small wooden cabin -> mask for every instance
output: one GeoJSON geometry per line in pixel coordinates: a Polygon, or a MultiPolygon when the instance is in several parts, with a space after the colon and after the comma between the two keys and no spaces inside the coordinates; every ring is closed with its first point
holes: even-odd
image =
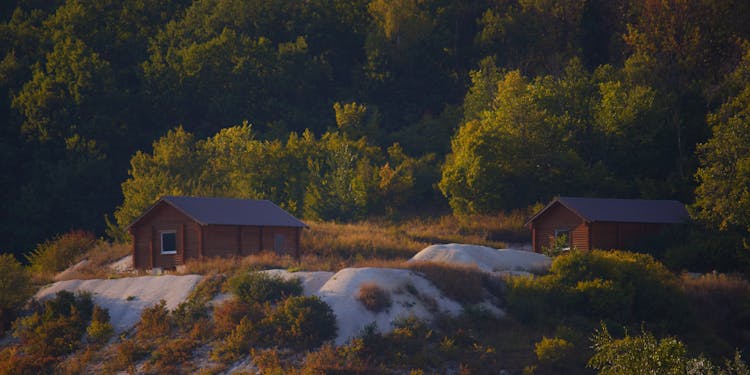
{"type": "Polygon", "coordinates": [[[557,238],[564,235],[568,239],[568,247],[580,250],[603,249],[627,249],[637,244],[646,237],[656,235],[667,225],[680,224],[686,222],[689,218],[686,208],[682,203],[672,200],[603,199],[597,198],[558,197],[529,219],[526,224],[532,230],[532,247],[535,252],[540,252],[557,238]]]}
{"type": "Polygon", "coordinates": [[[202,259],[206,257],[222,257],[245,256],[267,250],[299,257],[301,231],[306,225],[270,201],[264,200],[188,197],[168,197],[162,198],[148,209],[127,228],[133,239],[133,265],[135,269],[171,268],[184,264],[187,259],[202,259]]]}

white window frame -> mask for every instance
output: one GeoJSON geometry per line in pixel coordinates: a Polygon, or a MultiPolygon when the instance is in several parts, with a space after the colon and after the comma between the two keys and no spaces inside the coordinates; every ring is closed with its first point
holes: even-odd
{"type": "Polygon", "coordinates": [[[161,243],[160,252],[162,254],[176,254],[177,252],[177,231],[175,230],[167,230],[163,231],[160,231],[160,239],[161,243]],[[175,250],[173,251],[164,251],[164,235],[167,234],[174,234],[175,236],[175,250]]]}
{"type": "Polygon", "coordinates": [[[562,234],[566,234],[567,236],[568,242],[568,246],[561,249],[564,251],[568,251],[571,249],[572,241],[572,231],[568,229],[555,229],[554,232],[554,239],[557,240],[558,236],[562,234]]]}

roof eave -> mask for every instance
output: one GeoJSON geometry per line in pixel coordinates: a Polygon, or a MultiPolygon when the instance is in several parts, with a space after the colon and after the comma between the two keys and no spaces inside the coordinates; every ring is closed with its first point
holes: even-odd
{"type": "Polygon", "coordinates": [[[198,220],[175,204],[167,199],[169,197],[162,197],[154,203],[142,214],[137,218],[129,225],[124,230],[128,231],[135,225],[145,217],[158,206],[161,202],[168,204],[180,212],[200,225],[204,226],[207,224],[198,220]]]}
{"type": "Polygon", "coordinates": [[[565,204],[560,198],[561,197],[557,197],[542,209],[530,218],[527,221],[523,226],[530,226],[532,222],[547,211],[556,203],[558,203],[578,216],[582,218],[585,223],[590,223],[593,221],[583,215],[579,212],[573,208],[565,204]]]}

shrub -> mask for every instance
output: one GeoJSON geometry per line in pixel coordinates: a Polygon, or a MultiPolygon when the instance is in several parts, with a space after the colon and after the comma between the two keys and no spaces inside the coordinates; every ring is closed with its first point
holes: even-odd
{"type": "Polygon", "coordinates": [[[26,256],[33,272],[47,276],[63,270],[80,260],[80,257],[95,246],[96,242],[94,235],[88,232],[78,230],[66,233],[44,242],[40,244],[31,252],[26,256]]]}
{"type": "Polygon", "coordinates": [[[622,323],[650,322],[672,327],[684,324],[689,315],[687,302],[678,286],[676,277],[649,255],[615,251],[596,251],[589,252],[573,251],[554,259],[549,275],[536,278],[512,278],[508,284],[507,300],[509,308],[514,315],[526,322],[539,319],[551,321],[550,317],[568,316],[575,314],[595,319],[614,319],[622,323]]]}
{"type": "Polygon", "coordinates": [[[43,357],[26,355],[20,346],[11,346],[0,349],[0,375],[33,374],[40,374],[51,371],[52,366],[57,359],[50,356],[43,357]]]}
{"type": "Polygon", "coordinates": [[[145,369],[157,373],[180,373],[181,367],[186,364],[190,364],[193,350],[196,348],[196,342],[190,339],[179,338],[167,341],[157,347],[153,353],[145,369]]]}
{"type": "Polygon", "coordinates": [[[301,282],[297,279],[285,280],[279,276],[270,275],[262,272],[249,272],[232,277],[228,282],[229,290],[235,294],[241,301],[250,304],[269,302],[276,302],[286,297],[302,295],[302,287],[301,282]]]}
{"type": "Polygon", "coordinates": [[[210,300],[220,291],[220,287],[224,280],[224,276],[220,275],[214,275],[205,278],[199,283],[186,300],[179,304],[172,313],[172,317],[176,326],[183,331],[187,331],[193,328],[194,324],[200,320],[207,319],[209,315],[209,311],[207,305],[210,300]]]}
{"type": "Polygon", "coordinates": [[[12,254],[0,254],[0,336],[3,335],[15,317],[16,311],[33,293],[33,287],[29,276],[27,272],[15,258],[12,254]]]}
{"type": "Polygon", "coordinates": [[[725,367],[716,366],[704,357],[691,358],[687,356],[687,349],[681,341],[673,337],[658,339],[648,331],[643,330],[640,336],[625,335],[622,339],[614,339],[604,324],[601,329],[596,331],[592,338],[594,353],[588,363],[589,367],[599,370],[599,374],[681,374],[749,374],[748,366],[742,361],[739,352],[735,353],[734,361],[725,361],[725,367]]]}
{"type": "Polygon", "coordinates": [[[553,258],[558,256],[562,254],[571,249],[569,238],[567,234],[559,235],[547,246],[542,246],[542,252],[546,255],[553,258]]]}
{"type": "Polygon", "coordinates": [[[114,329],[110,323],[110,317],[107,309],[95,305],[93,309],[92,318],[91,322],[86,331],[91,342],[98,343],[105,343],[111,338],[114,333],[114,329]]]}
{"type": "Polygon", "coordinates": [[[50,366],[59,360],[61,356],[71,353],[78,349],[81,344],[81,340],[92,314],[93,305],[90,294],[81,294],[75,295],[69,292],[61,291],[53,298],[35,306],[33,313],[14,322],[14,334],[19,340],[19,357],[10,356],[22,361],[15,364],[24,368],[29,365],[38,370],[33,373],[43,373],[51,371],[50,366]]]}
{"type": "Polygon", "coordinates": [[[253,359],[253,364],[259,369],[259,373],[271,375],[282,375],[290,373],[282,367],[278,349],[266,349],[264,350],[252,350],[251,355],[253,359]]]}
{"type": "Polygon", "coordinates": [[[232,362],[238,359],[240,355],[248,352],[255,333],[255,327],[251,321],[244,316],[227,337],[225,337],[221,343],[215,347],[211,354],[212,359],[225,363],[232,362]]]}
{"type": "Polygon", "coordinates": [[[86,331],[90,342],[102,344],[107,342],[114,334],[114,330],[112,326],[109,322],[92,321],[86,331]]]}
{"type": "Polygon", "coordinates": [[[579,368],[574,356],[575,347],[572,343],[564,339],[557,337],[551,338],[543,337],[543,339],[535,344],[534,349],[538,362],[538,364],[535,369],[535,373],[549,374],[575,373],[579,368]]]}
{"type": "Polygon", "coordinates": [[[249,311],[249,305],[239,300],[229,300],[214,306],[213,312],[214,326],[215,333],[219,336],[223,336],[231,332],[240,321],[249,311]]]}
{"type": "Polygon", "coordinates": [[[171,330],[171,321],[169,311],[166,307],[166,301],[162,299],[159,303],[144,309],[141,314],[141,318],[137,325],[138,331],[136,336],[140,339],[157,339],[167,336],[171,330]]]}
{"type": "Polygon", "coordinates": [[[137,340],[131,339],[125,339],[116,346],[114,358],[116,369],[126,369],[128,373],[132,374],[136,373],[135,365],[137,361],[143,358],[148,354],[147,350],[138,344],[137,340]]]}
{"type": "Polygon", "coordinates": [[[363,283],[360,287],[357,297],[358,300],[369,310],[376,313],[383,311],[391,307],[392,303],[390,294],[374,283],[363,283]]]}
{"type": "Polygon", "coordinates": [[[330,306],[317,297],[291,297],[285,300],[267,319],[266,323],[273,331],[272,338],[280,346],[298,349],[309,349],[320,346],[324,342],[336,337],[337,331],[336,318],[330,306]]]}

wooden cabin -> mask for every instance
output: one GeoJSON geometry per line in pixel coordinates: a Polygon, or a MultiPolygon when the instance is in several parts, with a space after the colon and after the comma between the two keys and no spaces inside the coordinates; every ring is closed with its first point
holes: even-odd
{"type": "Polygon", "coordinates": [[[580,250],[603,249],[629,249],[647,237],[658,234],[668,225],[681,224],[690,219],[683,203],[672,200],[601,199],[596,198],[560,197],[554,200],[528,220],[526,224],[532,230],[532,247],[535,252],[540,252],[560,236],[567,238],[568,247],[580,250]]]}
{"type": "Polygon", "coordinates": [[[133,265],[135,269],[172,268],[184,264],[187,259],[203,259],[207,257],[222,257],[245,256],[263,251],[273,251],[277,253],[299,257],[301,231],[308,226],[270,201],[238,199],[192,197],[168,197],[160,198],[127,228],[133,239],[133,265]]]}

